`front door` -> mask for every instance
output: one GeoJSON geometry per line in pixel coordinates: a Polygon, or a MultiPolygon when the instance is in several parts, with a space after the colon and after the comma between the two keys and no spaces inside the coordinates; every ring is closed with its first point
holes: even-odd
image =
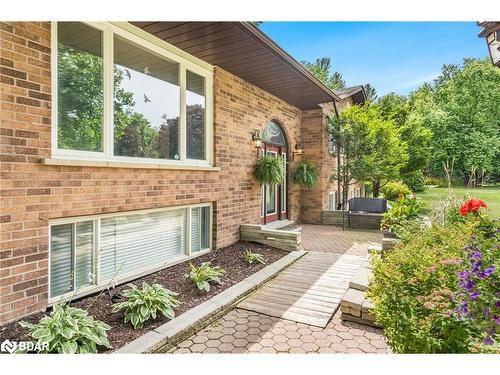
{"type": "Polygon", "coordinates": [[[264,224],[277,220],[282,220],[287,218],[287,194],[286,190],[287,182],[287,155],[285,147],[278,146],[264,143],[264,154],[279,158],[283,164],[284,178],[282,184],[263,185],[262,188],[262,215],[264,224]]]}

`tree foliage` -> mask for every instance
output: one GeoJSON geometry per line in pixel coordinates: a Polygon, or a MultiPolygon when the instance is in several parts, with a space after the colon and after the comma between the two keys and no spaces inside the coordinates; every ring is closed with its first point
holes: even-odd
{"type": "Polygon", "coordinates": [[[302,64],[317,78],[321,81],[329,88],[332,90],[335,90],[346,87],[346,84],[341,73],[336,71],[331,72],[332,67],[330,58],[324,57],[319,58],[313,63],[306,61],[302,61],[302,64]]]}
{"type": "Polygon", "coordinates": [[[406,143],[401,140],[400,132],[393,122],[383,119],[380,110],[376,105],[368,103],[362,106],[353,106],[344,111],[339,118],[330,120],[329,133],[332,141],[340,143],[341,166],[335,177],[340,178],[344,187],[345,199],[347,195],[347,187],[351,184],[358,181],[374,183],[374,197],[379,195],[380,187],[389,181],[396,179],[400,176],[400,170],[406,165],[408,158],[406,143]]]}
{"type": "Polygon", "coordinates": [[[432,132],[432,154],[431,167],[435,172],[441,171],[443,165],[454,166],[454,172],[466,182],[473,179],[479,174],[488,173],[499,176],[498,163],[500,151],[500,70],[491,65],[490,60],[463,59],[463,65],[444,65],[441,74],[435,81],[433,85],[425,85],[410,95],[410,117],[413,122],[421,124],[432,132]]]}
{"type": "Polygon", "coordinates": [[[363,85],[363,86],[367,101],[372,102],[376,101],[378,97],[376,90],[370,83],[363,85]]]}

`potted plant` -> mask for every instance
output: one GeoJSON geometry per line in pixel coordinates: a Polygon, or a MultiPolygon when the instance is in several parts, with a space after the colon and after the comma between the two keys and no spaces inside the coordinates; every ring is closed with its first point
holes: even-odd
{"type": "Polygon", "coordinates": [[[310,161],[305,160],[300,163],[294,170],[292,174],[292,181],[297,184],[305,188],[310,189],[317,185],[318,179],[318,171],[314,164],[310,161]]]}
{"type": "Polygon", "coordinates": [[[279,158],[268,155],[264,155],[257,160],[255,171],[255,176],[261,184],[280,184],[283,182],[284,174],[282,162],[279,158]]]}

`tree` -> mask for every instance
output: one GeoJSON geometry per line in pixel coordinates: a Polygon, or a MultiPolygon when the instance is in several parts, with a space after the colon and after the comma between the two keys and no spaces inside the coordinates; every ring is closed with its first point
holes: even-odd
{"type": "Polygon", "coordinates": [[[464,59],[462,66],[450,65],[444,65],[441,74],[435,81],[433,86],[429,89],[426,100],[429,104],[429,108],[423,111],[417,109],[417,115],[432,132],[433,163],[434,171],[442,166],[449,170],[451,165],[464,182],[475,185],[478,177],[487,174],[499,175],[497,160],[500,156],[500,70],[491,65],[488,60],[464,59]]]}
{"type": "Polygon", "coordinates": [[[371,102],[375,102],[376,101],[378,96],[377,97],[376,89],[368,83],[363,86],[367,101],[371,102]]]}
{"type": "Polygon", "coordinates": [[[346,84],[341,73],[336,71],[332,73],[331,70],[331,62],[330,58],[324,57],[318,59],[313,63],[302,60],[302,64],[317,78],[321,81],[328,87],[332,90],[336,90],[340,88],[345,88],[346,84]]]}
{"type": "Polygon", "coordinates": [[[428,164],[431,156],[431,146],[432,132],[427,128],[416,114],[423,110],[420,106],[426,104],[418,100],[415,93],[411,100],[407,100],[404,96],[398,95],[394,93],[390,93],[379,98],[377,104],[381,115],[384,120],[393,122],[395,126],[399,129],[401,139],[406,142],[408,153],[408,161],[406,165],[400,169],[402,180],[414,181],[422,178],[422,173],[424,169],[428,164]]]}
{"type": "Polygon", "coordinates": [[[345,110],[338,119],[330,119],[328,129],[331,140],[339,144],[341,161],[339,170],[334,173],[334,177],[340,179],[343,189],[343,202],[347,199],[349,186],[355,183],[369,181],[373,183],[375,198],[379,195],[380,189],[386,182],[398,178],[401,169],[406,164],[408,159],[406,143],[401,140],[399,131],[392,121],[384,120],[377,106],[369,103],[362,106],[353,106],[345,110]]]}

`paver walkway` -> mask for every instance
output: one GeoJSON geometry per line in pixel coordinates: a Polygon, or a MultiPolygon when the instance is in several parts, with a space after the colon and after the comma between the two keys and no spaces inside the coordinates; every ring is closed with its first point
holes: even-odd
{"type": "Polygon", "coordinates": [[[302,230],[301,241],[303,249],[309,251],[348,254],[362,256],[366,256],[369,248],[380,248],[383,236],[381,232],[376,230],[369,230],[347,229],[344,232],[341,227],[329,225],[318,225],[302,224],[302,230]]]}
{"type": "Polygon", "coordinates": [[[233,309],[220,320],[181,343],[169,352],[174,353],[313,353],[388,353],[387,345],[380,329],[349,322],[341,322],[340,317],[340,312],[337,312],[326,328],[322,328],[269,316],[255,312],[238,309],[233,309]]]}
{"type": "Polygon", "coordinates": [[[359,267],[363,258],[358,256],[312,252],[307,254],[281,273],[274,279],[250,296],[238,304],[238,308],[254,311],[273,316],[320,327],[325,328],[333,313],[337,310],[340,300],[346,291],[350,280],[359,267]]]}
{"type": "MultiPolygon", "coordinates": [[[[213,324],[172,348],[171,353],[387,353],[389,350],[381,329],[350,322],[341,321],[339,310],[324,328],[289,320],[252,311],[235,308],[213,324]]],[[[382,235],[379,231],[348,230],[344,231],[338,227],[318,225],[302,225],[302,244],[305,250],[312,252],[306,256],[314,254],[332,255],[340,257],[340,254],[356,255],[362,258],[366,257],[368,249],[380,246],[382,235]]],[[[308,277],[307,273],[293,276],[292,280],[300,283],[302,277],[308,277]]]]}

